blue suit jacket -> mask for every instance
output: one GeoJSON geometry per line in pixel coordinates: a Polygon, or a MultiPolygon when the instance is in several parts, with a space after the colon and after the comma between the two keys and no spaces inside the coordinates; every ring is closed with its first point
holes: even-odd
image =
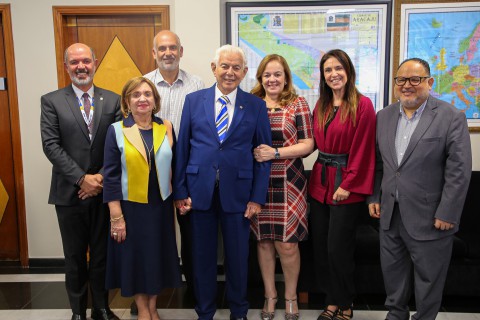
{"type": "Polygon", "coordinates": [[[217,171],[219,176],[219,194],[223,210],[229,212],[244,212],[249,201],[264,204],[266,200],[270,171],[270,162],[259,163],[254,160],[252,152],[255,147],[261,144],[271,145],[271,130],[267,112],[265,102],[259,98],[243,91],[239,87],[237,94],[234,115],[224,141],[220,143],[215,124],[215,86],[186,95],[184,104],[176,152],[174,182],[174,200],[192,198],[192,210],[206,210],[210,209],[215,186],[217,171]]]}

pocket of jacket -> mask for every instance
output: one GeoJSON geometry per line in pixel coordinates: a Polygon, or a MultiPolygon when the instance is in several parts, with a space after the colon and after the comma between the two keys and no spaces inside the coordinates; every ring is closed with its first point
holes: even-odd
{"type": "Polygon", "coordinates": [[[253,179],[253,172],[249,170],[248,171],[246,170],[239,170],[238,174],[238,178],[241,179],[253,179]]]}
{"type": "Polygon", "coordinates": [[[426,193],[425,195],[427,203],[429,203],[440,202],[441,198],[442,192],[437,192],[433,193],[426,193]]]}
{"type": "Polygon", "coordinates": [[[186,168],[186,173],[189,174],[198,174],[199,170],[199,167],[197,166],[192,165],[188,165],[186,168]]]}

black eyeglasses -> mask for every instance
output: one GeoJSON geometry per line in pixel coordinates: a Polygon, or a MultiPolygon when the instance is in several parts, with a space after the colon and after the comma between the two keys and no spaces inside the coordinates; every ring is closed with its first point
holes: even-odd
{"type": "Polygon", "coordinates": [[[395,77],[394,80],[396,85],[401,86],[405,85],[407,81],[413,86],[417,86],[425,79],[427,79],[431,77],[429,76],[422,76],[424,77],[418,76],[415,76],[407,78],[405,77],[395,77]]]}

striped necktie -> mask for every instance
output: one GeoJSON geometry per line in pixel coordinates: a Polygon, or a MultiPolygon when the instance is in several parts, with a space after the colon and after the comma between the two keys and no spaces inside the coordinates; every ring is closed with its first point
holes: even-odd
{"type": "Polygon", "coordinates": [[[87,125],[89,133],[90,139],[92,138],[93,121],[93,117],[91,118],[90,119],[91,105],[89,98],[89,94],[88,93],[84,93],[82,96],[83,104],[84,111],[86,116],[85,119],[84,119],[87,125]]]}
{"type": "Polygon", "coordinates": [[[228,127],[228,119],[227,104],[230,102],[228,96],[225,95],[221,97],[218,100],[221,104],[222,105],[219,113],[216,119],[216,127],[220,142],[223,142],[224,138],[225,138],[228,127]]]}

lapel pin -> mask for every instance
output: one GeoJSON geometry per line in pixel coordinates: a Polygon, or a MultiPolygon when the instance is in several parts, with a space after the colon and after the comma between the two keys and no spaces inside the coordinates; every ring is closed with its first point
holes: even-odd
{"type": "Polygon", "coordinates": [[[100,100],[103,100],[103,97],[100,97],[100,100]]]}
{"type": "Polygon", "coordinates": [[[240,109],[243,109],[243,106],[240,106],[240,109]]]}

